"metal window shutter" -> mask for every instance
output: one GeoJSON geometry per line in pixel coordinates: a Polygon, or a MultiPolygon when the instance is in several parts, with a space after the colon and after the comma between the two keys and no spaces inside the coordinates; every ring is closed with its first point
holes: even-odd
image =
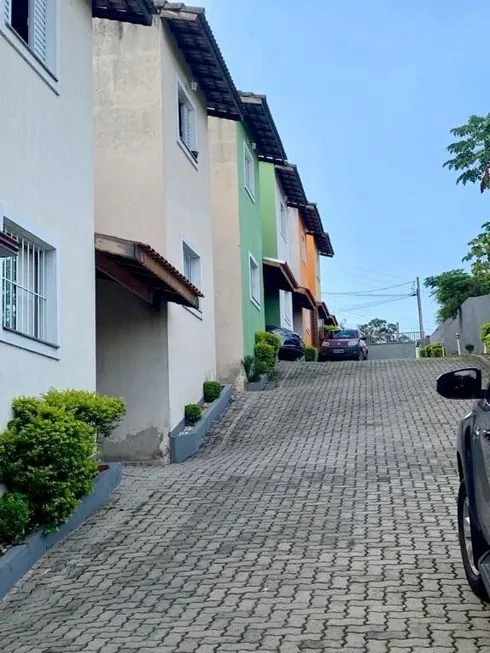
{"type": "Polygon", "coordinates": [[[182,139],[189,149],[191,148],[191,123],[190,108],[184,102],[181,106],[181,119],[182,139]]]}
{"type": "Polygon", "coordinates": [[[11,0],[4,0],[5,21],[9,23],[11,22],[11,0]]]}
{"type": "Polygon", "coordinates": [[[32,40],[31,46],[35,54],[44,62],[46,62],[47,46],[47,0],[34,0],[33,5],[33,15],[32,32],[31,36],[32,40]]]}

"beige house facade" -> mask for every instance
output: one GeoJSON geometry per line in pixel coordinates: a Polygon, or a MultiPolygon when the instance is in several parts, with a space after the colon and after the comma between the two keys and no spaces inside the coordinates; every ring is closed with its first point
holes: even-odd
{"type": "Polygon", "coordinates": [[[212,226],[208,124],[208,115],[238,116],[239,99],[202,10],[171,3],[157,3],[157,12],[150,30],[135,26],[119,26],[96,20],[94,27],[95,120],[95,186],[97,297],[97,388],[101,392],[125,397],[128,407],[127,418],[104,448],[108,459],[144,460],[168,457],[168,434],[182,427],[185,404],[201,401],[203,381],[216,379],[212,226]],[[213,82],[218,78],[222,89],[216,94],[213,82]]]}

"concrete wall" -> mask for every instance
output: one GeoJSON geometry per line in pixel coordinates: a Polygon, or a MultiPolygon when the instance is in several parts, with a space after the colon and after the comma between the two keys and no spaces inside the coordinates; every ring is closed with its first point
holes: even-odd
{"type": "Polygon", "coordinates": [[[442,342],[448,355],[457,353],[457,342],[456,333],[460,334],[461,349],[464,354],[465,350],[465,344],[473,344],[476,352],[483,353],[483,345],[480,341],[479,334],[479,329],[482,323],[490,322],[490,295],[486,295],[467,299],[461,306],[458,317],[454,320],[448,320],[438,327],[430,337],[430,343],[442,342]]]}
{"type": "Polygon", "coordinates": [[[210,145],[212,202],[215,318],[216,359],[218,379],[230,380],[238,374],[243,356],[243,322],[242,279],[240,253],[240,233],[236,127],[234,122],[215,118],[209,118],[209,137],[210,145]]]}
{"type": "Polygon", "coordinates": [[[37,395],[50,387],[95,389],[95,326],[93,220],[92,31],[91,4],[83,0],[59,3],[59,41],[58,60],[55,72],[59,78],[58,83],[37,63],[24,45],[3,23],[4,12],[0,12],[0,231],[4,216],[56,248],[56,285],[52,298],[55,346],[51,349],[17,334],[9,334],[0,327],[0,430],[10,416],[10,400],[17,395],[37,395]]]}
{"type": "Polygon", "coordinates": [[[415,359],[416,355],[415,342],[411,342],[409,343],[397,343],[375,344],[371,344],[368,346],[369,350],[369,360],[383,360],[406,359],[415,359]]]}
{"type": "Polygon", "coordinates": [[[147,242],[182,272],[184,241],[201,259],[200,288],[205,296],[199,313],[169,302],[167,309],[168,382],[164,388],[169,396],[170,430],[183,419],[185,404],[198,401],[202,396],[202,382],[215,377],[214,285],[209,152],[206,101],[200,92],[191,92],[189,82],[192,76],[166,27],[157,19],[151,28],[95,21],[94,34],[96,120],[96,229],[102,233],[147,242]],[[180,142],[178,130],[178,85],[179,81],[189,94],[195,109],[198,158],[197,163],[180,142]]]}
{"type": "Polygon", "coordinates": [[[128,411],[126,419],[103,444],[104,458],[111,461],[124,460],[146,460],[168,456],[169,409],[168,404],[168,373],[166,304],[159,313],[115,282],[97,279],[97,390],[101,393],[125,398],[128,411]]]}

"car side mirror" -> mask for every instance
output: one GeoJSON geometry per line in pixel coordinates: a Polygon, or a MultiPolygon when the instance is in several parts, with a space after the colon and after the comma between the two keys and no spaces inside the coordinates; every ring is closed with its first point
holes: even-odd
{"type": "Polygon", "coordinates": [[[438,394],[447,399],[454,399],[463,400],[476,399],[482,397],[482,378],[481,371],[477,368],[467,368],[446,373],[440,376],[437,380],[437,390],[438,394]]]}

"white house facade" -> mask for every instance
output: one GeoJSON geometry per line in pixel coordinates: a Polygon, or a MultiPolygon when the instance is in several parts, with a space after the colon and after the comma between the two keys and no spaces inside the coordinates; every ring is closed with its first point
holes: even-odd
{"type": "Polygon", "coordinates": [[[95,389],[95,359],[93,163],[92,44],[92,15],[138,21],[143,18],[137,7],[149,10],[148,0],[134,0],[132,12],[107,11],[111,1],[99,10],[100,2],[47,0],[3,0],[0,18],[0,138],[2,153],[0,160],[0,260],[1,281],[0,365],[0,429],[9,418],[12,398],[21,395],[37,395],[50,387],[63,388],[95,389]]]}

